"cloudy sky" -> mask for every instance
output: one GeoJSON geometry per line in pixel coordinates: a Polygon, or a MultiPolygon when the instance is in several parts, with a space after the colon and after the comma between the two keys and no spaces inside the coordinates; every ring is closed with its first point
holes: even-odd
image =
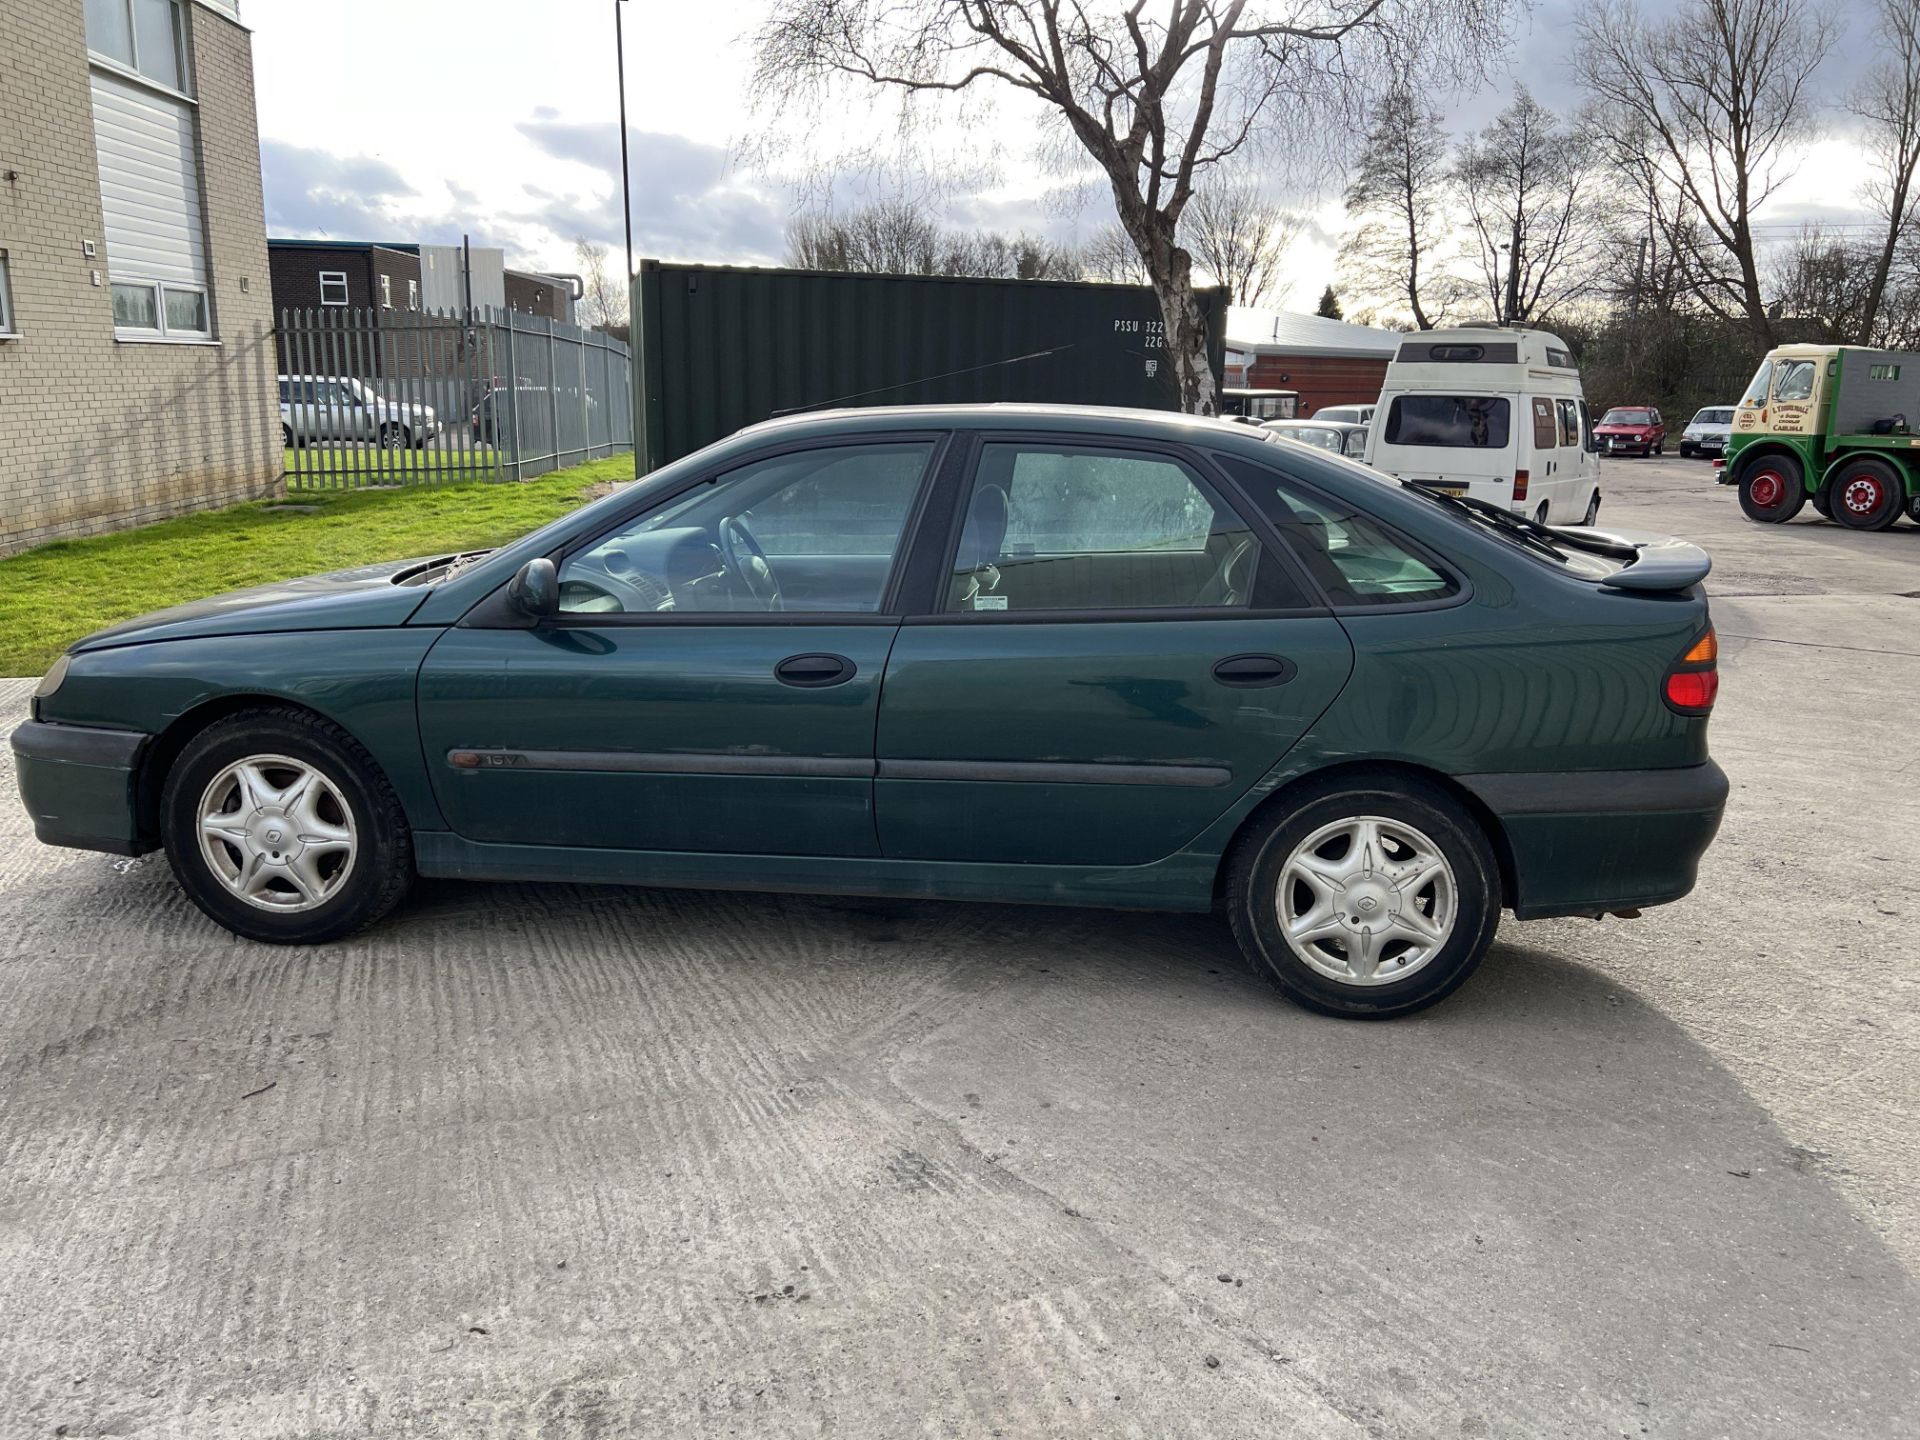
{"type": "MultiPolygon", "coordinates": [[[[573,237],[584,234],[620,252],[622,232],[612,0],[330,0],[324,8],[288,0],[244,0],[243,15],[253,28],[269,232],[277,235],[456,242],[464,232],[534,269],[573,270],[573,237]]],[[[807,193],[780,164],[742,159],[762,152],[768,121],[752,105],[749,42],[766,0],[632,0],[627,6],[627,79],[636,256],[717,262],[779,263],[785,225],[807,193]]],[[[1036,117],[1014,105],[958,116],[945,134],[940,203],[951,221],[1083,239],[1109,222],[1096,187],[1078,185],[1036,153],[1036,117]]],[[[1516,32],[1510,60],[1492,86],[1451,102],[1449,126],[1458,133],[1482,125],[1510,99],[1515,77],[1524,76],[1540,101],[1558,109],[1569,104],[1568,19],[1579,0],[1539,0],[1516,32]]],[[[1808,217],[1857,222],[1864,165],[1845,135],[1836,135],[1808,157],[1765,218],[1782,237],[1808,217]]],[[[1341,212],[1325,191],[1291,197],[1312,219],[1293,251],[1292,305],[1309,307],[1334,274],[1341,212]]],[[[1869,35],[1868,0],[1842,0],[1852,37],[1836,48],[1830,83],[1843,86],[1869,35]]],[[[806,129],[850,139],[889,131],[884,115],[812,116],[806,129]]],[[[873,198],[871,183],[856,173],[828,179],[847,202],[873,198]]]]}

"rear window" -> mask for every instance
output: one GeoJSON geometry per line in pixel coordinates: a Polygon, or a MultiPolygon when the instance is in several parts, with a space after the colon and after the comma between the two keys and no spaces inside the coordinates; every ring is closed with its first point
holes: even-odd
{"type": "Polygon", "coordinates": [[[1385,443],[1393,445],[1505,450],[1510,440],[1510,404],[1504,397],[1429,395],[1402,395],[1392,401],[1384,434],[1385,443]]]}

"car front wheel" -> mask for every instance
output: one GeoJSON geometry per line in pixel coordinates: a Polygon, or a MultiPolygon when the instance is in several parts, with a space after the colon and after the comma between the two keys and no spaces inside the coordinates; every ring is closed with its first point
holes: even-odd
{"type": "Polygon", "coordinates": [[[371,756],[347,733],[306,711],[275,708],[243,712],[213,725],[188,742],[167,775],[161,801],[163,839],[171,868],[188,895],[211,919],[239,935],[269,943],[314,944],[342,938],[383,917],[402,898],[414,875],[410,830],[397,798],[371,756]]]}
{"type": "Polygon", "coordinates": [[[1432,1006],[1465,982],[1490,946],[1499,919],[1500,881],[1489,843],[1472,816],[1445,791],[1411,778],[1354,776],[1306,790],[1293,804],[1278,808],[1241,840],[1229,862],[1228,914],[1250,968],[1295,1003],[1325,1014],[1349,1018],[1387,1019],[1432,1006]]]}

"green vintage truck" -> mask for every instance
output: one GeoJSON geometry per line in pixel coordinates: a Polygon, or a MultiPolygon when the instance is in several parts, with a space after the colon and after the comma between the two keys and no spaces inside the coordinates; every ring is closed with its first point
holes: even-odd
{"type": "Polygon", "coordinates": [[[1920,523],[1920,433],[1920,354],[1831,345],[1793,345],[1776,348],[1765,358],[1736,410],[1721,480],[1738,486],[1740,505],[1749,519],[1777,524],[1792,519],[1810,499],[1819,513],[1849,528],[1873,531],[1893,526],[1903,511],[1920,523]]]}

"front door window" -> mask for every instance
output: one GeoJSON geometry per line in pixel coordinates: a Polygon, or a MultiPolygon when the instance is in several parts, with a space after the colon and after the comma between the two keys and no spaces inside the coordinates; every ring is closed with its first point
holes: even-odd
{"type": "Polygon", "coordinates": [[[933,440],[814,449],[752,462],[698,487],[566,559],[559,572],[562,614],[733,612],[867,613],[879,611],[912,505],[934,447],[933,440]]]}

